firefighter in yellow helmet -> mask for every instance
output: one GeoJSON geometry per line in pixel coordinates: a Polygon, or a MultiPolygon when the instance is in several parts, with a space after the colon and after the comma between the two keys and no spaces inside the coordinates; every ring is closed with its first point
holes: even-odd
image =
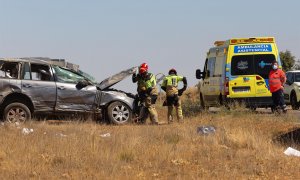
{"type": "Polygon", "coordinates": [[[158,124],[158,117],[155,105],[157,98],[158,93],[156,85],[156,80],[155,76],[151,73],[148,72],[148,66],[145,62],[139,67],[139,71],[138,75],[134,74],[133,73],[132,79],[133,83],[137,83],[138,87],[137,90],[139,98],[140,101],[143,105],[140,111],[139,118],[142,123],[145,123],[149,115],[151,120],[152,124],[158,124]]]}
{"type": "Polygon", "coordinates": [[[187,81],[186,77],[180,76],[177,75],[177,71],[175,69],[171,69],[170,71],[169,69],[169,75],[165,77],[161,86],[161,87],[166,93],[166,104],[168,107],[168,122],[171,123],[173,122],[173,109],[175,106],[176,110],[177,120],[180,121],[184,120],[183,119],[183,115],[181,106],[181,102],[180,97],[186,89],[187,87],[187,81]],[[182,89],[178,90],[178,84],[181,80],[182,81],[184,86],[183,87],[182,89]]]}

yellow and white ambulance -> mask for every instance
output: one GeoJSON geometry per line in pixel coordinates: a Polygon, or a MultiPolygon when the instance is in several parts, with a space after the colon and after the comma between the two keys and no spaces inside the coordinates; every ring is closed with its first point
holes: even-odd
{"type": "Polygon", "coordinates": [[[246,106],[251,108],[272,106],[272,101],[271,94],[269,90],[269,86],[268,75],[271,69],[272,62],[276,60],[281,68],[282,68],[278,50],[275,41],[275,37],[257,37],[253,38],[235,38],[224,41],[216,41],[215,46],[209,49],[202,73],[200,69],[196,70],[196,75],[197,79],[203,79],[200,82],[200,96],[201,106],[204,108],[220,105],[233,101],[241,101],[245,102],[246,106]]]}

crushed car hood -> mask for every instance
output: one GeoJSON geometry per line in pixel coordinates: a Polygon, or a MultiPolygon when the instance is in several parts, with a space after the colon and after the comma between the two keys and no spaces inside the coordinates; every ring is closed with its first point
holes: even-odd
{"type": "Polygon", "coordinates": [[[102,90],[106,89],[112,86],[121,81],[127,77],[137,72],[138,67],[132,67],[132,68],[122,71],[108,78],[103,80],[99,85],[98,83],[98,88],[100,88],[102,90]]]}

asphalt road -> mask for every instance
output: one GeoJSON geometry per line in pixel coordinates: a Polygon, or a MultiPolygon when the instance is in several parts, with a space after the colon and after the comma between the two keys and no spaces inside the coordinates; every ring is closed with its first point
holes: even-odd
{"type": "MultiPolygon", "coordinates": [[[[271,108],[258,108],[254,111],[261,114],[265,114],[268,115],[273,114],[271,110],[271,108]]],[[[300,110],[292,110],[292,109],[289,105],[287,108],[288,111],[287,112],[288,114],[292,114],[298,117],[299,119],[299,123],[300,121],[300,110]]],[[[220,110],[220,108],[210,107],[209,110],[211,112],[219,112],[220,110]]]]}

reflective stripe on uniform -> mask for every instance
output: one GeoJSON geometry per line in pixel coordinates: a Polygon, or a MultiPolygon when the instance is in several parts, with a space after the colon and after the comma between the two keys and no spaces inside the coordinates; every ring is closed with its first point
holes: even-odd
{"type": "Polygon", "coordinates": [[[280,89],[281,89],[281,87],[285,80],[285,73],[281,70],[279,69],[275,71],[273,70],[271,70],[269,74],[269,81],[270,91],[271,93],[276,91],[280,89]]]}

